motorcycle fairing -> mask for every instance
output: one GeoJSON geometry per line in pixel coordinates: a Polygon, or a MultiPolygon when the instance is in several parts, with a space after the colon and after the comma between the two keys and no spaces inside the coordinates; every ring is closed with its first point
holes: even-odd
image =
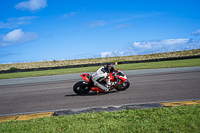
{"type": "Polygon", "coordinates": [[[87,73],[83,73],[85,74],[80,75],[84,80],[91,83],[90,79],[90,75],[87,73]]]}
{"type": "Polygon", "coordinates": [[[125,82],[126,82],[127,79],[117,75],[118,78],[121,79],[121,80],[122,81],[117,84],[121,84],[125,82]]]}

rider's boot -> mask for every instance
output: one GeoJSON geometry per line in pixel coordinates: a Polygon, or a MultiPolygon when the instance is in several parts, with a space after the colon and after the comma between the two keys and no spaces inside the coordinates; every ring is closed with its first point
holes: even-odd
{"type": "Polygon", "coordinates": [[[109,88],[106,87],[96,81],[94,83],[95,86],[99,86],[98,87],[106,92],[109,91],[109,88]]]}

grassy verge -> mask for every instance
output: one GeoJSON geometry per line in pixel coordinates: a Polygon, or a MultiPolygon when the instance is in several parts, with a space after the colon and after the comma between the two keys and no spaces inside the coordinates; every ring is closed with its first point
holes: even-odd
{"type": "Polygon", "coordinates": [[[82,132],[80,133],[100,132],[104,133],[109,132],[115,132],[120,133],[125,132],[129,133],[130,132],[175,132],[190,133],[188,132],[199,133],[200,131],[200,120],[199,122],[200,114],[200,105],[195,105],[191,106],[184,106],[164,108],[160,108],[137,110],[125,110],[118,112],[107,112],[93,113],[73,115],[68,116],[48,117],[43,118],[39,119],[33,119],[26,121],[18,121],[14,120],[0,123],[0,132],[43,132],[82,132]]]}
{"type": "MultiPolygon", "coordinates": [[[[163,68],[178,67],[183,67],[196,66],[200,66],[200,58],[198,58],[196,59],[176,60],[170,61],[168,61],[152,62],[146,63],[142,63],[124,64],[114,66],[118,69],[123,70],[128,70],[145,69],[163,68]]],[[[97,70],[100,66],[96,66],[94,67],[90,67],[72,68],[63,69],[49,70],[40,71],[24,72],[12,73],[0,74],[0,79],[18,78],[27,77],[43,76],[47,75],[51,75],[66,74],[71,73],[88,72],[93,72],[97,70]]]]}
{"type": "Polygon", "coordinates": [[[68,60],[56,61],[57,60],[51,61],[36,62],[22,63],[3,64],[0,64],[0,71],[3,70],[11,70],[22,69],[39,68],[48,67],[67,66],[74,65],[89,64],[104,63],[109,62],[113,62],[132,61],[138,61],[147,60],[158,59],[162,59],[176,57],[180,57],[193,56],[200,55],[200,49],[195,49],[193,50],[178,51],[172,52],[163,53],[151,54],[141,55],[125,56],[115,57],[99,58],[81,59],[72,60],[68,60]]]}

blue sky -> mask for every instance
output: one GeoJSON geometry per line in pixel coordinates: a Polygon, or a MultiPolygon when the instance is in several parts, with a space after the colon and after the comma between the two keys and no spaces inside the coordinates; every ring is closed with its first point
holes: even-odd
{"type": "Polygon", "coordinates": [[[144,54],[194,49],[200,48],[200,0],[55,0],[1,0],[0,5],[0,64],[7,63],[29,62],[53,60],[62,60],[116,56],[120,56],[144,54]]]}

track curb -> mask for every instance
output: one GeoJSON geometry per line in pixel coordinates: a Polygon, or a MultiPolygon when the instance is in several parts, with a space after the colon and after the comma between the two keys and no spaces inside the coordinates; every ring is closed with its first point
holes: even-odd
{"type": "Polygon", "coordinates": [[[126,104],[118,106],[107,106],[87,108],[77,109],[73,109],[54,111],[48,112],[32,113],[13,115],[12,114],[10,115],[0,116],[0,123],[5,121],[16,120],[25,120],[36,119],[46,117],[54,116],[69,115],[94,112],[96,113],[104,111],[110,112],[113,111],[130,110],[139,109],[148,109],[155,108],[168,107],[185,106],[200,104],[200,100],[190,100],[188,101],[179,101],[165,102],[161,102],[155,103],[157,102],[152,103],[148,103],[132,104],[126,104]]]}

